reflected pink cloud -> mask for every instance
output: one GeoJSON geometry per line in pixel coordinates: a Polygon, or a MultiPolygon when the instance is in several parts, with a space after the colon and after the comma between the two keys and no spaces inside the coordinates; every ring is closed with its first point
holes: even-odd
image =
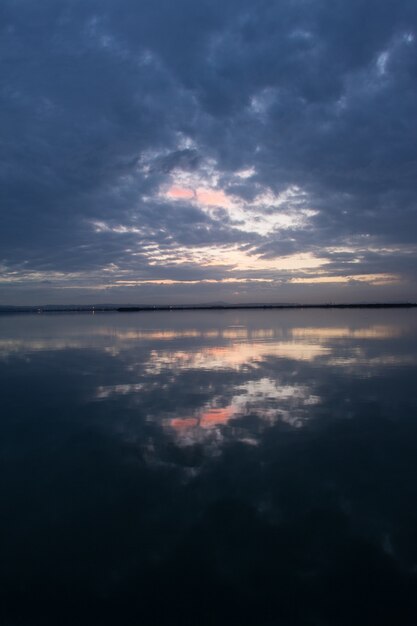
{"type": "Polygon", "coordinates": [[[198,420],[195,418],[174,418],[169,420],[169,425],[173,428],[178,431],[189,430],[187,429],[193,428],[198,425],[198,420]]]}
{"type": "Polygon", "coordinates": [[[314,327],[292,328],[292,336],[298,339],[316,339],[328,342],[334,339],[343,339],[347,338],[362,339],[385,339],[398,337],[403,333],[401,329],[393,325],[392,326],[379,324],[363,328],[352,329],[347,327],[314,327]]]}
{"type": "Polygon", "coordinates": [[[251,445],[256,444],[257,436],[251,436],[244,424],[236,422],[232,430],[227,431],[222,428],[238,418],[250,414],[257,415],[260,421],[258,425],[258,433],[263,432],[279,420],[286,423],[295,428],[301,428],[308,418],[311,407],[320,403],[320,397],[312,393],[308,385],[294,384],[283,384],[280,380],[265,377],[257,380],[251,380],[235,388],[235,393],[226,406],[220,407],[221,397],[214,398],[211,405],[206,404],[186,417],[174,417],[164,420],[164,426],[175,439],[178,444],[187,446],[197,442],[218,447],[223,442],[232,437],[244,442],[249,437],[251,445]]]}
{"type": "Polygon", "coordinates": [[[224,408],[212,408],[207,411],[203,412],[201,416],[199,421],[199,425],[203,428],[210,428],[220,424],[224,424],[234,417],[235,413],[235,409],[232,405],[224,408]]]}
{"type": "Polygon", "coordinates": [[[169,426],[179,432],[187,431],[196,428],[209,429],[221,424],[224,424],[234,417],[236,409],[233,405],[222,408],[210,408],[202,412],[196,417],[174,418],[169,420],[169,426]]]}
{"type": "Polygon", "coordinates": [[[243,367],[254,367],[262,361],[271,357],[289,359],[299,361],[312,361],[320,357],[324,357],[330,354],[330,349],[326,346],[318,344],[306,343],[301,341],[297,342],[282,341],[267,343],[238,343],[227,346],[203,348],[195,351],[180,351],[152,350],[146,370],[154,374],[168,368],[178,370],[191,368],[207,370],[232,369],[239,369],[243,367]]]}

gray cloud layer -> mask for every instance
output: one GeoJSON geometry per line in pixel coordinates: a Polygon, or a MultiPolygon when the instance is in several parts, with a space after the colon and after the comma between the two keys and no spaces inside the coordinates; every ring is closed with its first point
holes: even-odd
{"type": "Polygon", "coordinates": [[[335,292],[340,299],[415,297],[417,141],[415,117],[417,106],[416,3],[411,1],[305,0],[276,2],[163,0],[135,2],[131,0],[46,0],[40,5],[27,0],[3,0],[0,9],[1,114],[0,171],[1,176],[0,299],[5,302],[42,300],[157,301],[164,298],[200,301],[227,296],[231,299],[312,299],[311,285],[290,283],[292,278],[309,278],[309,269],[280,270],[279,258],[306,253],[326,261],[319,270],[328,276],[396,275],[394,284],[370,287],[363,279],[340,286],[314,285],[318,300],[335,292]],[[256,268],[201,262],[198,252],[220,248],[258,259],[256,268]],[[264,278],[271,282],[235,286],[197,281],[264,278]],[[196,189],[218,193],[217,201],[201,202],[196,189]],[[187,281],[179,285],[134,284],[144,280],[187,281]],[[166,191],[175,186],[195,195],[175,198],[166,191]],[[291,215],[284,227],[276,225],[291,215]]]}

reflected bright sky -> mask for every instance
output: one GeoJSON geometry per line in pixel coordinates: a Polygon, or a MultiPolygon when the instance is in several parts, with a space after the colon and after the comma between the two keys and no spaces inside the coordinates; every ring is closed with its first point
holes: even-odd
{"type": "Polygon", "coordinates": [[[185,312],[7,315],[0,316],[0,372],[2,405],[0,449],[3,513],[0,520],[0,535],[6,539],[0,569],[0,622],[14,625],[95,624],[270,624],[343,626],[394,623],[413,626],[417,605],[417,482],[417,388],[417,317],[414,310],[238,310],[185,312]]]}

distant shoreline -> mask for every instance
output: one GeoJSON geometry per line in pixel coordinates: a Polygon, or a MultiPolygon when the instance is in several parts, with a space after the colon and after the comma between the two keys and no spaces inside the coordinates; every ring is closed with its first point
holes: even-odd
{"type": "Polygon", "coordinates": [[[257,304],[253,305],[226,305],[190,306],[140,307],[119,307],[115,310],[119,312],[133,312],[155,310],[222,310],[263,309],[330,309],[374,308],[413,308],[417,307],[417,303],[404,303],[390,304],[309,304],[305,305],[301,304],[267,304],[261,305],[257,304]]]}
{"type": "Polygon", "coordinates": [[[0,313],[67,313],[118,312],[122,313],[141,312],[182,311],[212,311],[235,310],[288,310],[311,309],[394,309],[417,308],[417,303],[361,303],[339,304],[244,304],[227,304],[223,305],[219,304],[209,305],[167,305],[119,306],[82,306],[56,307],[49,305],[42,307],[8,307],[0,308],[0,313]]]}

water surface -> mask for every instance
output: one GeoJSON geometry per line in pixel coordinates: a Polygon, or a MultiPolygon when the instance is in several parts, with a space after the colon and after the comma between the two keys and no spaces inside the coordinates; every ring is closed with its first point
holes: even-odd
{"type": "Polygon", "coordinates": [[[260,310],[246,311],[12,315],[0,316],[1,417],[0,422],[1,498],[0,623],[9,626],[39,624],[203,625],[212,624],[336,626],[357,624],[417,625],[417,315],[415,310],[260,310]]]}

